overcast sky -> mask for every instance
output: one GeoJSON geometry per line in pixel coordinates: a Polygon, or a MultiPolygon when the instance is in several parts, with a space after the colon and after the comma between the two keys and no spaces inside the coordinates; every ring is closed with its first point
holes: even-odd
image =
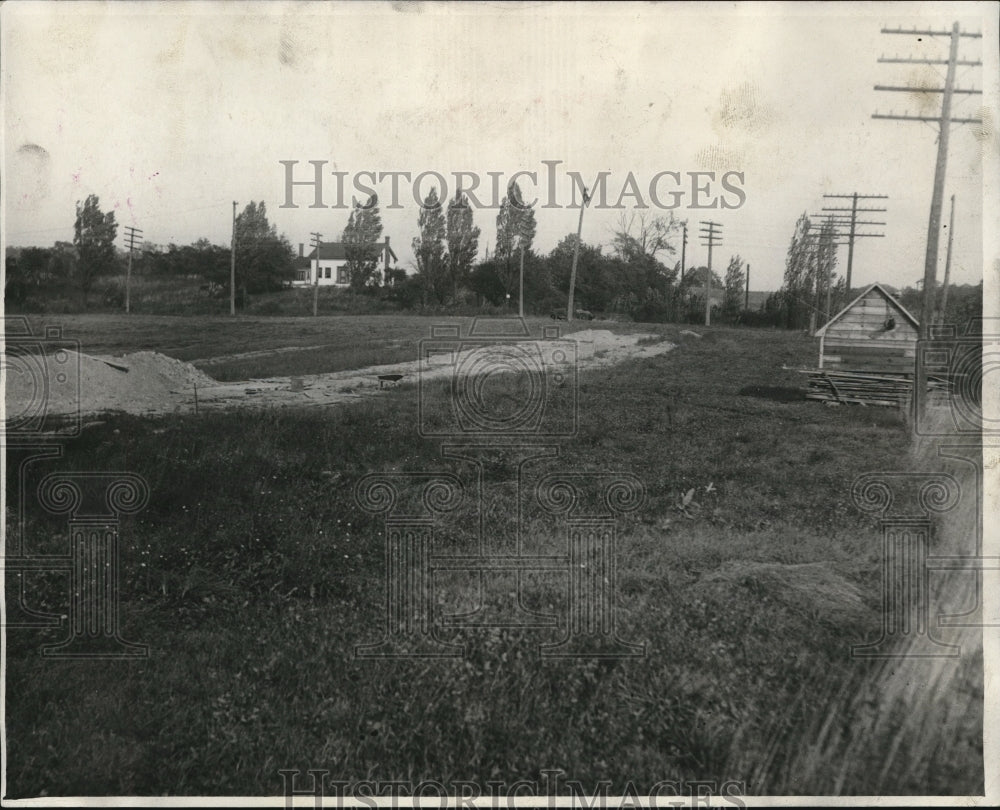
{"type": "MultiPolygon", "coordinates": [[[[309,189],[296,189],[297,210],[284,209],[284,160],[298,160],[301,179],[311,176],[310,160],[327,160],[327,171],[355,172],[538,172],[543,185],[544,160],[559,160],[561,208],[539,210],[536,248],[545,253],[577,225],[578,209],[569,206],[566,170],[590,178],[606,170],[609,200],[615,202],[630,171],[645,191],[656,172],[741,171],[746,202],[734,210],[674,210],[692,223],[687,264],[706,262],[696,235],[699,219],[720,221],[724,240],[712,259],[717,270],[736,252],[751,264],[751,288],[773,290],[781,285],[785,254],[796,217],[831,203],[822,194],[886,194],[884,238],[857,240],[854,286],[880,281],[902,287],[922,277],[937,135],[935,124],[871,119],[873,111],[934,115],[941,95],[875,92],[873,84],[942,86],[945,66],[878,64],[880,54],[947,58],[947,38],[883,35],[882,25],[946,29],[957,19],[965,30],[986,32],[986,39],[962,39],[961,57],[985,60],[985,68],[959,67],[958,86],[986,88],[997,110],[996,4],[837,4],[815,5],[479,4],[45,4],[15,3],[2,7],[6,244],[44,245],[71,239],[75,202],[94,192],[122,225],[136,225],[154,244],[187,243],[202,237],[228,245],[233,201],[265,200],[272,220],[295,246],[315,231],[336,239],[347,222],[347,210],[312,209],[309,189]]],[[[957,196],[952,279],[973,284],[983,277],[983,154],[998,147],[992,125],[952,127],[945,198],[957,196]]],[[[418,210],[404,180],[398,210],[385,210],[387,186],[381,186],[384,224],[403,266],[410,264],[418,210]]],[[[584,241],[608,244],[619,211],[587,209],[583,226],[584,241]]],[[[984,97],[957,95],[953,115],[978,116],[984,97]]],[[[493,241],[496,210],[476,210],[484,247],[493,241]]],[[[334,203],[335,182],[330,175],[324,202],[334,203]]]]}

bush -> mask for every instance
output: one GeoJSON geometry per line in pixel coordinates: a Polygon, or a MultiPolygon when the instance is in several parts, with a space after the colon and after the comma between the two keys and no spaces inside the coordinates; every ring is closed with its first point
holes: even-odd
{"type": "Polygon", "coordinates": [[[785,316],[783,312],[779,310],[773,311],[751,311],[747,310],[740,313],[738,317],[737,324],[744,326],[762,328],[783,328],[785,325],[785,316]]]}
{"type": "Polygon", "coordinates": [[[114,309],[124,309],[126,296],[124,284],[118,281],[109,281],[100,292],[102,304],[106,307],[114,309]]]}
{"type": "Polygon", "coordinates": [[[660,323],[669,322],[674,319],[673,308],[665,302],[648,302],[633,309],[632,314],[633,320],[637,322],[660,323]]]}

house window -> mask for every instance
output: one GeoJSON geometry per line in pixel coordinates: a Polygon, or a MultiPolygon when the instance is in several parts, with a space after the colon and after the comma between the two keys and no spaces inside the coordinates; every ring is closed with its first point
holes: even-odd
{"type": "Polygon", "coordinates": [[[325,277],[326,279],[330,279],[332,275],[332,268],[328,267],[326,268],[325,269],[325,277]]]}
{"type": "Polygon", "coordinates": [[[338,284],[348,284],[349,282],[348,269],[344,266],[340,266],[337,270],[337,278],[336,280],[338,284]]]}

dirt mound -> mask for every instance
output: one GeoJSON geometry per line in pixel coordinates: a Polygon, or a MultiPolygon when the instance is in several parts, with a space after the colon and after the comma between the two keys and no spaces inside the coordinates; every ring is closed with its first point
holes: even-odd
{"type": "Polygon", "coordinates": [[[90,413],[120,410],[132,413],[166,413],[188,409],[193,401],[195,387],[215,385],[215,381],[189,364],[155,352],[145,351],[119,357],[98,357],[66,350],[47,358],[39,358],[20,373],[7,374],[5,398],[8,414],[24,413],[42,404],[48,414],[90,413]]]}
{"type": "MultiPolygon", "coordinates": [[[[277,377],[239,382],[219,382],[190,364],[155,352],[145,351],[118,357],[101,357],[62,351],[59,358],[37,358],[32,368],[14,368],[8,363],[6,399],[8,416],[33,412],[43,403],[47,414],[93,414],[109,411],[123,411],[135,414],[164,414],[202,409],[220,409],[330,405],[382,392],[387,375],[392,377],[389,388],[398,381],[405,385],[414,383],[419,379],[444,379],[454,374],[458,358],[439,367],[421,368],[419,361],[320,374],[277,377]]],[[[582,370],[609,366],[630,358],[650,357],[671,350],[674,345],[654,335],[617,335],[607,330],[586,330],[565,336],[577,343],[576,365],[582,370]]],[[[522,343],[528,352],[537,348],[534,340],[522,343]]],[[[493,367],[488,363],[478,368],[478,373],[489,372],[493,367]]]]}
{"type": "Polygon", "coordinates": [[[608,330],[587,329],[567,334],[565,339],[570,339],[579,342],[592,342],[601,348],[607,348],[619,345],[625,345],[635,340],[630,340],[631,336],[627,335],[618,335],[608,330]]]}

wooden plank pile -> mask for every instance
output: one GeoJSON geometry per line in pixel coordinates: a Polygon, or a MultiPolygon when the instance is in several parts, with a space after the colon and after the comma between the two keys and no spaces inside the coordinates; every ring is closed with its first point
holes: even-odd
{"type": "MultiPolygon", "coordinates": [[[[805,392],[805,398],[841,404],[855,404],[900,407],[905,405],[912,393],[913,380],[910,375],[875,374],[857,371],[836,371],[825,369],[799,369],[808,376],[805,392]]],[[[928,391],[948,392],[947,380],[935,377],[928,379],[928,391]]]]}

